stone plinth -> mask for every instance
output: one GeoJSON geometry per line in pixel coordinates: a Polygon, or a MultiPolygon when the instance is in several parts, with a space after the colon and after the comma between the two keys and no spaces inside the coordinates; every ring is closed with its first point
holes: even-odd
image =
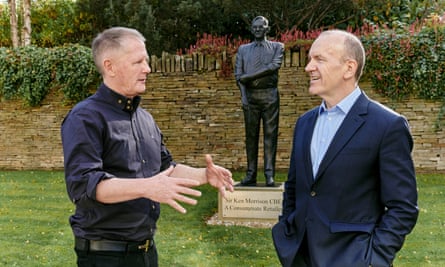
{"type": "Polygon", "coordinates": [[[284,189],[284,183],[277,183],[275,187],[270,187],[260,186],[263,184],[258,184],[258,186],[240,186],[239,183],[235,185],[235,189],[233,193],[228,192],[226,200],[218,194],[218,218],[222,223],[229,222],[233,222],[266,223],[274,223],[278,221],[278,217],[281,213],[282,209],[282,196],[284,189]]]}

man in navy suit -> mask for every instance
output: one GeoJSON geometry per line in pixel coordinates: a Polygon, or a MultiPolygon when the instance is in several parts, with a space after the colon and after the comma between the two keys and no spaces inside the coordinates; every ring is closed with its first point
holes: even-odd
{"type": "Polygon", "coordinates": [[[275,248],[283,266],[340,267],[386,267],[391,266],[396,254],[401,248],[407,235],[411,232],[417,220],[418,214],[415,172],[411,155],[413,143],[408,124],[404,117],[368,98],[358,85],[365,63],[365,51],[359,39],[352,34],[339,30],[330,30],[322,33],[314,42],[309,53],[309,61],[305,69],[310,78],[309,93],[323,98],[321,105],[309,111],[300,117],[295,126],[293,145],[288,176],[285,186],[282,214],[279,221],[272,229],[275,248]]]}

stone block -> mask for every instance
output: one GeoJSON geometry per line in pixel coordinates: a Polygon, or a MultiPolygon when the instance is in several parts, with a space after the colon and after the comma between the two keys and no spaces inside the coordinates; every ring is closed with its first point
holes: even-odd
{"type": "Polygon", "coordinates": [[[278,217],[281,213],[282,209],[282,202],[284,187],[284,183],[277,183],[275,187],[266,187],[259,183],[258,186],[240,186],[238,182],[233,193],[228,192],[227,197],[223,199],[218,193],[218,219],[223,222],[227,221],[250,222],[265,222],[274,223],[278,221],[278,217]]]}

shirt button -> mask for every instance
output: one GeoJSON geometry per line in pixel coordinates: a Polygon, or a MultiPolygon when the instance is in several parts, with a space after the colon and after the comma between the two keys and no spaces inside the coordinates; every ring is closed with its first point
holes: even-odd
{"type": "Polygon", "coordinates": [[[122,102],[121,98],[120,100],[119,98],[118,103],[121,104],[122,102]]]}
{"type": "Polygon", "coordinates": [[[147,162],[145,160],[141,160],[143,161],[141,162],[145,164],[147,162]]]}
{"type": "Polygon", "coordinates": [[[315,191],[311,191],[310,195],[313,197],[316,196],[316,192],[315,191]]]}

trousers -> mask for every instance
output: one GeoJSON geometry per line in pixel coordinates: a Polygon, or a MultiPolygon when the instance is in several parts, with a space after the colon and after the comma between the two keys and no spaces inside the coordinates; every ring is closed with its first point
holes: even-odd
{"type": "Polygon", "coordinates": [[[257,174],[258,162],[259,139],[260,133],[261,121],[263,126],[264,169],[264,173],[265,177],[274,177],[275,173],[275,164],[277,147],[279,120],[279,112],[280,100],[279,93],[277,88],[268,88],[266,89],[247,89],[246,94],[248,101],[248,106],[243,108],[245,124],[245,137],[247,161],[247,176],[256,179],[257,174]]]}
{"type": "Polygon", "coordinates": [[[76,249],[77,261],[77,266],[80,267],[158,267],[158,256],[155,244],[151,249],[146,252],[142,251],[134,252],[121,252],[99,251],[85,251],[76,249]]]}

